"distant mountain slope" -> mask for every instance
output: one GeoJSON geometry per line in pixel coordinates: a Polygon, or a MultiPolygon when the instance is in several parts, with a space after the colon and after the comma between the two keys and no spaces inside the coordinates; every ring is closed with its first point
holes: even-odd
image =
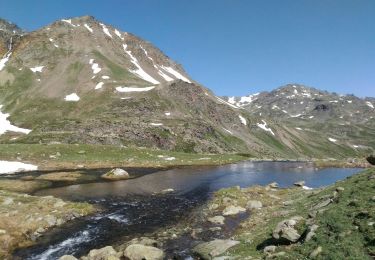
{"type": "Polygon", "coordinates": [[[289,86],[282,89],[245,98],[220,98],[191,78],[182,67],[148,42],[130,33],[120,31],[89,16],[85,16],[57,21],[37,31],[26,33],[14,25],[3,21],[0,41],[4,43],[0,64],[0,130],[0,142],[39,143],[72,143],[111,144],[193,152],[228,153],[242,152],[260,158],[325,158],[329,157],[344,158],[362,156],[375,147],[374,122],[371,117],[373,100],[364,100],[328,94],[300,86],[289,86]]]}

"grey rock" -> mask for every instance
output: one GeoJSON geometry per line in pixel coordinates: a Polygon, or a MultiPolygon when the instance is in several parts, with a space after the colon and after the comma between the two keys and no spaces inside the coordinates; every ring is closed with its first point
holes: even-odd
{"type": "Polygon", "coordinates": [[[336,190],[337,192],[341,192],[345,190],[343,187],[337,187],[336,190]]]}
{"type": "Polygon", "coordinates": [[[164,252],[161,250],[157,248],[149,246],[147,246],[139,244],[134,244],[127,247],[124,252],[124,256],[131,260],[145,260],[143,259],[150,260],[162,260],[164,257],[164,252]]]}
{"type": "Polygon", "coordinates": [[[329,205],[332,201],[332,199],[328,198],[330,199],[327,199],[319,203],[314,206],[313,205],[313,209],[316,209],[314,210],[320,209],[329,205]]]}
{"type": "Polygon", "coordinates": [[[305,185],[305,181],[297,181],[299,182],[295,182],[294,185],[299,187],[303,187],[305,185]]]}
{"type": "Polygon", "coordinates": [[[208,218],[208,221],[214,224],[216,224],[223,225],[225,220],[225,217],[221,216],[213,216],[215,217],[208,218]]]}
{"type": "Polygon", "coordinates": [[[295,217],[279,222],[276,227],[273,231],[272,235],[274,239],[279,239],[283,238],[291,242],[296,242],[300,239],[301,235],[298,232],[294,227],[297,223],[303,220],[303,218],[299,216],[295,216],[295,217]]]}
{"type": "Polygon", "coordinates": [[[65,255],[61,257],[60,256],[59,260],[78,260],[78,259],[71,255],[65,255]]]}
{"type": "Polygon", "coordinates": [[[267,186],[271,188],[278,188],[279,187],[278,183],[274,182],[271,183],[267,185],[267,186]]]}
{"type": "Polygon", "coordinates": [[[114,250],[112,246],[107,246],[100,249],[97,249],[91,250],[87,256],[88,260],[119,260],[119,257],[117,256],[117,252],[114,250]]]}
{"type": "Polygon", "coordinates": [[[223,215],[226,216],[232,215],[236,215],[238,214],[246,211],[246,209],[242,207],[238,206],[234,206],[230,205],[232,206],[227,206],[223,211],[223,215]]]}
{"type": "Polygon", "coordinates": [[[275,251],[277,247],[273,245],[269,245],[271,246],[266,246],[263,251],[265,252],[263,253],[271,253],[275,252],[275,251]]]}
{"type": "Polygon", "coordinates": [[[211,260],[211,259],[224,253],[230,248],[240,243],[239,241],[229,240],[223,240],[217,239],[212,241],[199,244],[193,248],[193,252],[198,255],[202,258],[207,260],[211,260]]]}
{"type": "Polygon", "coordinates": [[[322,252],[322,248],[323,247],[319,246],[311,252],[309,256],[311,258],[315,258],[322,252]]]}
{"type": "Polygon", "coordinates": [[[250,210],[255,209],[259,209],[263,207],[262,202],[257,200],[251,200],[247,202],[246,207],[246,208],[250,210]]]}

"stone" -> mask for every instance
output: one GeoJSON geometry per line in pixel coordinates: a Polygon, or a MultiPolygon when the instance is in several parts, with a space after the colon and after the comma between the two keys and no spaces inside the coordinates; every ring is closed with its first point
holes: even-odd
{"type": "Polygon", "coordinates": [[[315,258],[322,252],[322,248],[323,247],[319,246],[311,252],[309,256],[311,258],[315,258]]]}
{"type": "Polygon", "coordinates": [[[259,209],[263,207],[262,202],[257,200],[251,200],[247,202],[246,207],[246,208],[250,210],[255,209],[259,209]]]}
{"type": "Polygon", "coordinates": [[[199,244],[192,249],[193,253],[194,253],[202,258],[206,260],[211,260],[211,259],[224,253],[230,248],[240,243],[239,241],[229,240],[225,240],[217,239],[212,241],[199,244]]]}
{"type": "Polygon", "coordinates": [[[337,192],[341,192],[345,190],[343,187],[337,187],[336,190],[337,192]]]}
{"type": "Polygon", "coordinates": [[[161,250],[155,247],[147,246],[139,244],[134,244],[127,247],[124,252],[124,256],[131,260],[145,260],[143,259],[152,260],[162,260],[164,257],[164,252],[161,250]]]}
{"type": "Polygon", "coordinates": [[[269,245],[271,246],[266,246],[263,251],[265,252],[263,253],[271,253],[275,252],[275,251],[277,247],[273,245],[269,245]]]}
{"type": "Polygon", "coordinates": [[[220,206],[218,204],[214,203],[213,203],[209,205],[208,208],[210,210],[215,210],[220,206]]]}
{"type": "Polygon", "coordinates": [[[244,208],[239,206],[235,206],[231,205],[232,206],[227,206],[223,211],[223,215],[226,216],[232,215],[236,215],[240,213],[244,212],[247,210],[244,208]]]}
{"type": "Polygon", "coordinates": [[[129,177],[129,173],[124,170],[119,168],[116,168],[100,176],[102,177],[102,178],[111,180],[115,180],[128,179],[129,177]]]}
{"type": "Polygon", "coordinates": [[[166,189],[165,189],[160,192],[163,194],[165,194],[169,193],[174,192],[174,189],[170,188],[166,189]]]}
{"type": "Polygon", "coordinates": [[[278,183],[274,182],[271,183],[267,185],[269,188],[274,188],[275,189],[279,187],[278,183]]]}
{"type": "Polygon", "coordinates": [[[6,234],[8,232],[6,230],[2,229],[0,229],[0,235],[6,234]]]}
{"type": "Polygon", "coordinates": [[[100,249],[95,249],[91,250],[87,256],[88,260],[119,260],[119,257],[117,256],[117,252],[114,250],[112,246],[107,246],[100,249]]]}
{"type": "Polygon", "coordinates": [[[46,215],[44,219],[47,223],[49,227],[50,226],[55,226],[57,222],[57,218],[55,216],[51,215],[46,215]]]}
{"type": "Polygon", "coordinates": [[[160,248],[162,247],[162,243],[154,239],[153,239],[146,237],[142,237],[140,238],[136,238],[130,241],[130,244],[140,244],[146,246],[150,246],[160,248]]]}
{"type": "Polygon", "coordinates": [[[214,224],[223,225],[224,225],[225,218],[222,216],[215,216],[207,219],[209,220],[208,221],[214,224]]]}
{"type": "Polygon", "coordinates": [[[14,199],[9,197],[8,197],[4,199],[2,204],[5,205],[10,205],[14,203],[14,199]]]}
{"type": "Polygon", "coordinates": [[[59,260],[79,260],[77,258],[71,255],[65,255],[61,257],[60,256],[59,260]]]}
{"type": "Polygon", "coordinates": [[[305,181],[297,181],[299,182],[295,182],[294,185],[299,187],[303,187],[305,185],[305,181]]]}
{"type": "Polygon", "coordinates": [[[282,239],[282,238],[294,243],[298,241],[299,240],[301,236],[295,228],[294,228],[296,224],[305,219],[299,216],[295,216],[295,217],[285,220],[282,221],[278,223],[272,234],[273,238],[278,239],[282,239]]]}
{"type": "Polygon", "coordinates": [[[319,209],[327,206],[333,201],[330,199],[331,198],[327,199],[319,203],[314,206],[313,205],[313,209],[319,209]]]}

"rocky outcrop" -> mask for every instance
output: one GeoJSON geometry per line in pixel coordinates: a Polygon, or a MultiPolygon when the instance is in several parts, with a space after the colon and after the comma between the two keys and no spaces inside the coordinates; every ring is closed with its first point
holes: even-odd
{"type": "Polygon", "coordinates": [[[297,224],[299,224],[304,221],[304,217],[296,216],[289,219],[279,222],[276,227],[273,231],[272,235],[274,239],[280,240],[284,239],[290,242],[294,243],[298,241],[300,239],[301,235],[297,229],[296,228],[297,224]]]}

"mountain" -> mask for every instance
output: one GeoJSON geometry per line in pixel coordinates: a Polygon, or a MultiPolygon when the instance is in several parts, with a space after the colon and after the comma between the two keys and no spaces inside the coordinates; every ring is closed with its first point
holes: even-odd
{"type": "MultiPolygon", "coordinates": [[[[326,151],[332,149],[332,144],[339,148],[338,153],[346,151],[350,154],[352,150],[356,150],[371,151],[375,146],[375,108],[375,98],[359,98],[353,95],[341,95],[324,91],[298,84],[289,84],[268,92],[263,92],[241,97],[223,97],[224,100],[247,111],[254,117],[265,118],[269,118],[274,124],[283,126],[283,143],[291,143],[297,149],[303,149],[305,154],[315,154],[324,147],[326,151]]],[[[335,157],[335,153],[330,156],[335,157]]]]}
{"type": "Polygon", "coordinates": [[[36,31],[26,33],[11,23],[1,21],[3,47],[0,54],[0,143],[80,143],[146,147],[187,152],[230,153],[245,153],[258,158],[344,158],[360,156],[374,148],[374,123],[369,105],[375,103],[372,99],[362,100],[354,97],[350,100],[333,94],[325,93],[314,95],[320,91],[310,89],[310,98],[302,85],[290,86],[271,92],[243,98],[221,98],[191,78],[182,67],[150,43],[128,32],[123,32],[90,16],[85,16],[57,21],[36,31]],[[341,102],[356,107],[342,113],[341,102]],[[357,121],[347,121],[351,112],[357,121]],[[335,118],[341,112],[344,118],[335,118]]]}

